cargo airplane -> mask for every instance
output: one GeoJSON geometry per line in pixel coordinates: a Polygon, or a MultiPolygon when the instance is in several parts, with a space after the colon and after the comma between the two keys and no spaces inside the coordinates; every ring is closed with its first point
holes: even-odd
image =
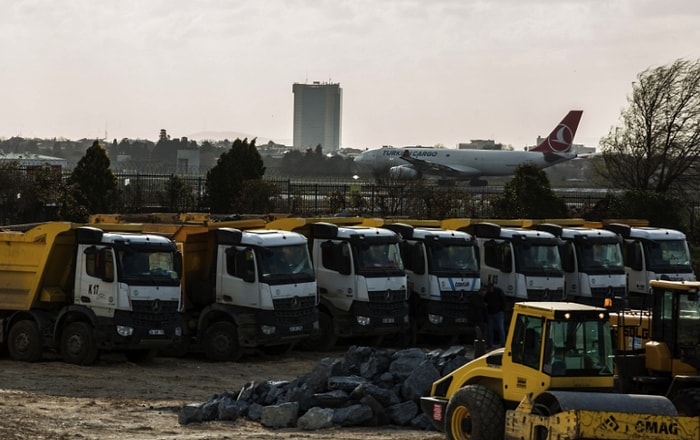
{"type": "Polygon", "coordinates": [[[561,162],[575,158],[576,154],[571,151],[574,136],[583,112],[578,110],[571,110],[545,139],[535,147],[527,151],[473,150],[420,147],[406,147],[402,148],[386,147],[366,151],[357,156],[354,160],[360,173],[370,173],[377,177],[389,177],[397,179],[417,179],[423,177],[429,177],[444,180],[471,180],[472,185],[485,185],[486,181],[478,179],[480,177],[513,175],[517,167],[526,164],[532,164],[540,168],[545,168],[561,162]]]}

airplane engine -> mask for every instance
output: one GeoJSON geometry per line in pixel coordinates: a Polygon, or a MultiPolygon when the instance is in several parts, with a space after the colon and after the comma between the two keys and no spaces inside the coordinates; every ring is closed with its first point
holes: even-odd
{"type": "Polygon", "coordinates": [[[407,180],[413,179],[417,179],[421,177],[421,173],[417,170],[410,166],[400,165],[402,166],[394,166],[389,169],[389,174],[390,178],[407,180]]]}

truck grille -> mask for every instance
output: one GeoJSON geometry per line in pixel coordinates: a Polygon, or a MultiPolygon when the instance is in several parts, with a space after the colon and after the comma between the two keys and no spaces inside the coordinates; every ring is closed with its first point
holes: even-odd
{"type": "Polygon", "coordinates": [[[140,323],[143,325],[149,325],[153,323],[158,323],[171,321],[177,314],[179,306],[179,301],[146,300],[140,301],[132,301],[133,319],[135,323],[140,323]]]}
{"type": "Polygon", "coordinates": [[[446,306],[441,309],[441,313],[445,316],[457,319],[459,318],[463,318],[469,314],[469,300],[473,292],[461,291],[441,291],[441,302],[446,306]]]}
{"type": "Polygon", "coordinates": [[[378,291],[368,292],[369,300],[369,305],[372,310],[376,311],[391,312],[395,312],[399,311],[406,306],[406,290],[387,290],[385,291],[378,291]]]}
{"type": "Polygon", "coordinates": [[[316,306],[316,296],[310,296],[308,297],[298,297],[279,299],[273,300],[274,314],[276,323],[278,324],[295,325],[306,320],[303,318],[313,316],[314,309],[316,306]]]}

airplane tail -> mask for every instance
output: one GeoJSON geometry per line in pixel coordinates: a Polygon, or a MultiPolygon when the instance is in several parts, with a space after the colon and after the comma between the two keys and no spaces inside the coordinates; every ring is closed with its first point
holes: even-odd
{"type": "Polygon", "coordinates": [[[549,136],[529,151],[542,152],[567,153],[571,151],[574,137],[583,112],[579,110],[571,110],[565,117],[549,135],[549,136]]]}

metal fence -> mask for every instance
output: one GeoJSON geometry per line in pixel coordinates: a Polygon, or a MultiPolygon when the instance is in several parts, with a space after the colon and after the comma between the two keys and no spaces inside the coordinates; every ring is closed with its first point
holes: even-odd
{"type": "MultiPolygon", "coordinates": [[[[448,209],[450,216],[488,217],[490,200],[502,193],[504,187],[498,186],[471,187],[468,183],[456,182],[449,185],[440,185],[426,181],[396,182],[378,182],[362,179],[318,179],[264,178],[276,188],[272,213],[289,213],[302,216],[342,215],[389,216],[430,217],[439,208],[443,212],[448,209]]],[[[173,174],[116,173],[125,201],[125,205],[142,212],[164,210],[162,194],[173,174]]],[[[612,191],[606,189],[560,188],[553,191],[564,199],[574,216],[584,212],[612,191]]],[[[209,212],[211,207],[206,206],[204,200],[206,176],[200,175],[178,175],[177,177],[191,188],[194,206],[186,208],[192,211],[209,212]]]]}

